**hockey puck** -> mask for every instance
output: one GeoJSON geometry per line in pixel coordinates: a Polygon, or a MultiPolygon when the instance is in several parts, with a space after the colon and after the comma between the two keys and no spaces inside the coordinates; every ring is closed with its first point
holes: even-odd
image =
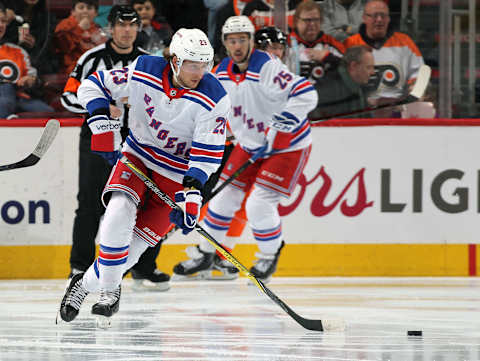
{"type": "Polygon", "coordinates": [[[408,332],[407,330],[407,335],[410,336],[422,336],[422,331],[420,330],[409,330],[408,332]]]}

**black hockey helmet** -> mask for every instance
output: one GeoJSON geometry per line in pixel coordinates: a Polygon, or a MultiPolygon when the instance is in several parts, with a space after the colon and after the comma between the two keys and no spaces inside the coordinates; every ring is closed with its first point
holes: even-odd
{"type": "Polygon", "coordinates": [[[107,19],[110,26],[114,26],[118,22],[128,21],[137,23],[140,27],[141,23],[140,17],[138,14],[132,7],[123,5],[114,5],[110,11],[107,19]]]}
{"type": "Polygon", "coordinates": [[[261,49],[265,49],[268,44],[279,43],[287,47],[287,36],[279,28],[275,27],[265,27],[256,31],[254,36],[254,40],[257,47],[261,49]]]}

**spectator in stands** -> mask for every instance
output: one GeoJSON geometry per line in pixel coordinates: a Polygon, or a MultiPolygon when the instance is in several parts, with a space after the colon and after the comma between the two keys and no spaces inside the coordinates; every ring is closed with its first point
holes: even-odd
{"type": "Polygon", "coordinates": [[[321,30],[322,22],[322,10],[319,4],[312,0],[305,0],[298,5],[294,14],[294,30],[288,35],[289,46],[291,50],[287,63],[291,71],[301,75],[309,79],[313,84],[324,76],[327,72],[336,68],[345,50],[343,44],[331,36],[326,34],[321,30]]]}
{"type": "Polygon", "coordinates": [[[360,45],[347,49],[339,65],[335,70],[330,72],[315,84],[319,99],[317,107],[309,114],[309,118],[313,120],[317,120],[337,114],[347,113],[368,108],[367,98],[363,88],[367,85],[370,78],[374,73],[374,60],[371,47],[360,45]]]}
{"type": "Polygon", "coordinates": [[[324,15],[323,20],[323,29],[325,33],[334,37],[338,40],[343,42],[348,37],[358,32],[360,26],[362,22],[362,16],[366,0],[325,0],[323,4],[324,15]]]}
{"type": "MultiPolygon", "coordinates": [[[[92,134],[86,120],[81,127],[79,150],[79,180],[78,205],[74,221],[72,247],[70,256],[71,274],[83,272],[93,263],[95,256],[95,240],[101,218],[105,211],[101,198],[103,188],[107,181],[115,159],[105,159],[101,156],[91,151],[92,134]]],[[[144,50],[138,47],[135,43],[140,23],[140,18],[133,8],[126,6],[113,5],[108,18],[112,34],[112,39],[88,51],[81,56],[65,87],[62,97],[62,103],[66,109],[72,112],[83,114],[88,113],[77,100],[77,90],[83,80],[98,70],[121,68],[131,64],[138,56],[147,54],[144,50]]],[[[158,290],[165,290],[169,288],[169,276],[156,269],[155,261],[161,246],[161,241],[154,247],[148,248],[131,271],[138,287],[153,286],[158,290]]],[[[128,108],[122,104],[110,105],[110,115],[114,118],[120,118],[124,121],[121,131],[123,141],[128,134],[128,108]]]]}
{"type": "Polygon", "coordinates": [[[163,54],[163,50],[169,45],[173,33],[171,27],[166,21],[157,11],[154,4],[151,0],[132,0],[131,5],[139,15],[141,19],[141,30],[137,37],[138,46],[153,54],[163,54]]]}
{"type": "Polygon", "coordinates": [[[15,113],[17,110],[31,112],[49,112],[54,110],[41,100],[35,98],[29,93],[38,83],[37,72],[35,68],[31,66],[28,53],[22,47],[4,41],[4,37],[7,25],[7,18],[6,9],[2,3],[0,3],[0,59],[2,60],[0,64],[0,118],[15,118],[15,113]]]}
{"type": "Polygon", "coordinates": [[[55,36],[54,41],[57,54],[61,57],[62,62],[60,71],[65,74],[69,74],[75,66],[77,61],[82,54],[88,50],[106,41],[106,38],[101,29],[93,20],[97,16],[98,4],[98,0],[73,0],[71,13],[69,17],[60,21],[55,30],[55,36]]]}
{"type": "Polygon", "coordinates": [[[266,51],[271,54],[275,55],[283,61],[286,54],[287,48],[287,38],[286,34],[279,29],[275,27],[265,27],[256,31],[254,36],[255,44],[255,48],[266,51]]]}
{"type": "Polygon", "coordinates": [[[27,51],[34,66],[41,75],[45,74],[56,73],[58,70],[58,62],[53,55],[52,42],[53,32],[56,22],[55,16],[47,10],[46,4],[46,0],[5,0],[4,3],[7,9],[9,23],[7,29],[5,37],[6,41],[19,45],[27,51]]]}
{"type": "MultiPolygon", "coordinates": [[[[274,17],[273,13],[275,0],[253,0],[246,5],[241,14],[248,16],[252,22],[256,31],[263,27],[270,26],[274,26],[274,17]]],[[[286,14],[287,24],[290,29],[293,28],[294,21],[293,17],[296,6],[303,0],[288,0],[287,5],[288,6],[286,14]]]]}
{"type": "MultiPolygon", "coordinates": [[[[345,47],[347,48],[358,45],[365,45],[372,48],[375,61],[375,75],[371,79],[369,85],[369,103],[373,105],[389,104],[405,96],[415,81],[419,68],[425,63],[418,48],[410,37],[403,33],[394,31],[390,25],[389,7],[383,0],[369,0],[365,6],[363,17],[363,23],[360,27],[359,33],[345,39],[345,47]]],[[[389,117],[393,115],[390,109],[376,111],[375,117],[389,117]]]]}

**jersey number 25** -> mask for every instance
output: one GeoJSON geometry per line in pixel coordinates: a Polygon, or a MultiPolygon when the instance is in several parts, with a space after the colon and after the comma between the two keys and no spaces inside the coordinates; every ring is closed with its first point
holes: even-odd
{"type": "Polygon", "coordinates": [[[292,80],[293,76],[289,73],[285,73],[284,71],[281,71],[278,75],[274,77],[273,81],[275,82],[273,83],[278,83],[281,89],[285,89],[285,86],[286,88],[288,82],[292,80]]]}

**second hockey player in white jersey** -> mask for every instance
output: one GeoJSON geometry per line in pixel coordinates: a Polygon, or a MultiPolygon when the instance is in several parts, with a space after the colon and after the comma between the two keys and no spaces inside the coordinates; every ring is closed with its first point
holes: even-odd
{"type": "Polygon", "coordinates": [[[83,81],[78,91],[78,98],[89,113],[88,123],[92,131],[92,150],[99,152],[122,154],[153,179],[163,191],[173,198],[185,202],[186,214],[175,212],[157,197],[150,195],[144,183],[122,162],[117,162],[104,189],[102,200],[107,207],[100,229],[100,249],[98,257],[86,272],[75,275],[71,280],[61,303],[59,314],[64,321],[71,321],[77,316],[82,302],[89,292],[100,291],[100,299],[92,308],[92,313],[107,318],[118,312],[122,277],[125,270],[129,269],[149,246],[155,245],[171,226],[170,218],[187,233],[194,229],[202,201],[200,190],[211,173],[215,172],[220,165],[224,149],[226,120],[231,108],[231,104],[224,88],[210,71],[212,66],[213,50],[205,34],[197,29],[179,29],[173,38],[170,47],[171,58],[167,59],[154,56],[141,56],[128,67],[106,71],[97,71],[83,81]],[[120,121],[110,118],[109,105],[111,99],[119,99],[127,97],[130,105],[129,116],[130,133],[120,153],[120,121]]]}
{"type": "MultiPolygon", "coordinates": [[[[258,261],[250,270],[257,278],[267,281],[274,272],[283,246],[282,225],[277,208],[282,196],[288,197],[293,190],[307,162],[311,148],[310,126],[306,114],[317,105],[317,93],[309,81],[292,73],[288,69],[278,58],[260,50],[253,50],[254,27],[246,16],[236,16],[228,18],[222,29],[222,37],[229,56],[221,62],[216,70],[217,77],[224,86],[232,102],[232,113],[229,119],[229,125],[238,143],[229,158],[219,178],[224,181],[252,156],[262,155],[255,163],[250,166],[219,194],[210,201],[205,220],[205,229],[217,240],[231,249],[234,244],[227,244],[225,236],[235,212],[239,209],[246,192],[254,185],[245,207],[248,220],[260,250],[257,255],[258,261]]],[[[176,275],[188,276],[197,273],[208,273],[214,258],[214,249],[208,242],[202,242],[194,251],[188,252],[192,259],[177,264],[174,269],[176,275]]]]}

